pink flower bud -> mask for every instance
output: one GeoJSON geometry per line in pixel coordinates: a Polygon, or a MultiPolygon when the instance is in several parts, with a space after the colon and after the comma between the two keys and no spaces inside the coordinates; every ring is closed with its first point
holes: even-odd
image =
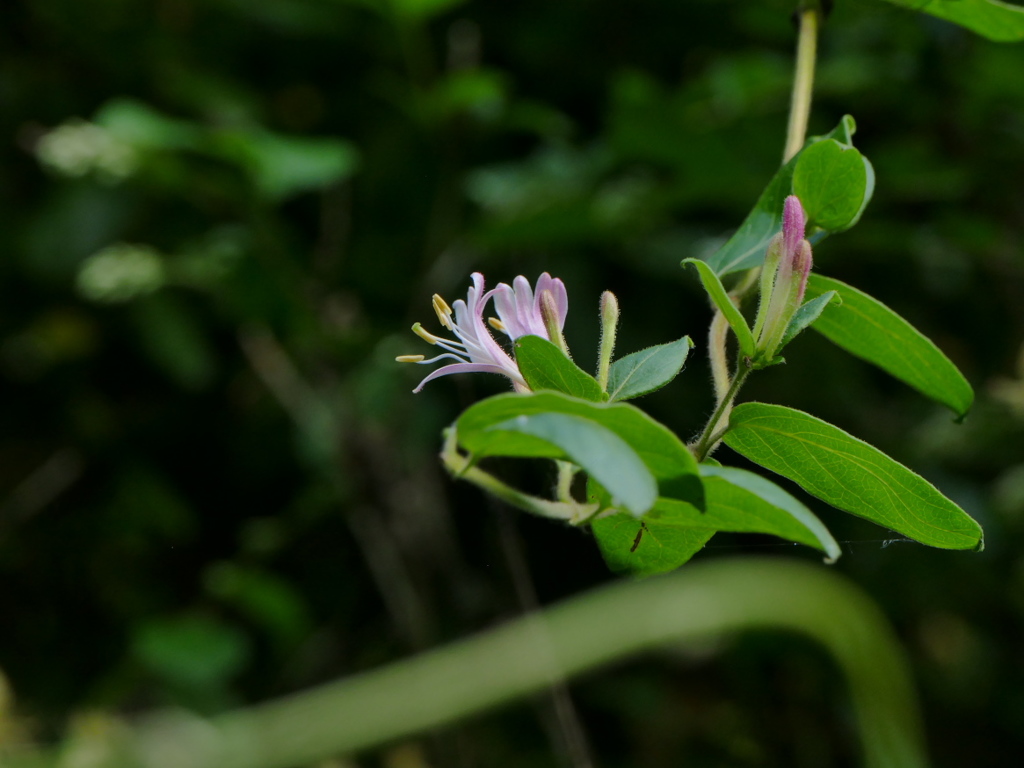
{"type": "Polygon", "coordinates": [[[804,240],[806,224],[806,215],[798,197],[791,195],[785,199],[783,215],[783,235],[784,257],[794,258],[801,242],[804,240]]]}
{"type": "Polygon", "coordinates": [[[813,263],[811,247],[808,241],[802,240],[794,260],[794,274],[798,282],[798,289],[795,302],[798,308],[802,303],[808,278],[813,263]]]}
{"type": "Polygon", "coordinates": [[[807,217],[800,201],[795,195],[789,195],[784,203],[782,232],[774,237],[770,243],[762,273],[760,302],[754,330],[757,340],[758,357],[766,362],[774,358],[789,323],[802,303],[808,277],[812,264],[812,255],[810,243],[804,239],[807,217]]]}

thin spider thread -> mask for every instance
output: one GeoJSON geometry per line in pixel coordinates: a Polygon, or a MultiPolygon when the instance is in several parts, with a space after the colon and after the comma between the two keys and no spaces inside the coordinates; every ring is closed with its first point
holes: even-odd
{"type": "MultiPolygon", "coordinates": [[[[803,546],[798,542],[782,543],[746,544],[710,544],[705,546],[706,549],[722,548],[735,549],[770,548],[782,548],[803,546]]],[[[916,543],[914,539],[904,538],[871,539],[849,540],[843,540],[835,542],[841,545],[866,544],[878,543],[881,544],[881,549],[885,549],[896,543],[916,543]]]]}

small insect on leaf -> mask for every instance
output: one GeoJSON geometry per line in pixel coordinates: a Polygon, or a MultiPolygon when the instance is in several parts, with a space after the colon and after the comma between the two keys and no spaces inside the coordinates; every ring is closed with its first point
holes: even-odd
{"type": "Polygon", "coordinates": [[[642,538],[644,532],[647,528],[645,523],[641,520],[641,527],[638,531],[631,547],[629,551],[631,553],[635,552],[642,538]]]}

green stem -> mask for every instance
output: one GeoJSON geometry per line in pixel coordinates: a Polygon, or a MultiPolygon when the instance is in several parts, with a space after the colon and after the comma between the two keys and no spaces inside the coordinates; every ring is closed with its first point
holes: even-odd
{"type": "Polygon", "coordinates": [[[729,326],[724,314],[716,310],[709,328],[709,355],[713,386],[716,399],[716,406],[724,401],[731,384],[729,373],[729,368],[727,346],[727,337],[729,326]]]}
{"type": "Polygon", "coordinates": [[[532,694],[598,666],[680,641],[706,642],[756,628],[799,633],[824,645],[846,680],[866,768],[925,768],[928,764],[914,689],[904,654],[884,616],[867,595],[839,574],[803,562],[747,558],[695,564],[667,577],[610,585],[488,632],[384,667],[207,721],[177,713],[130,730],[124,743],[138,760],[129,762],[124,754],[94,761],[97,768],[125,765],[168,768],[288,768],[361,751],[426,732],[532,694]]]}
{"type": "Polygon", "coordinates": [[[578,467],[570,462],[559,460],[555,460],[558,473],[556,489],[556,496],[560,502],[569,503],[575,503],[571,489],[572,483],[578,471],[578,467]]]}
{"type": "Polygon", "coordinates": [[[719,424],[728,416],[734,401],[750,372],[751,368],[741,362],[737,367],[737,371],[728,390],[709,420],[696,444],[695,453],[697,461],[701,462],[708,456],[720,437],[722,432],[719,428],[719,424]]]}
{"type": "Polygon", "coordinates": [[[818,32],[820,21],[820,10],[814,1],[799,10],[799,28],[795,70],[786,143],[783,162],[787,162],[799,152],[804,143],[807,132],[812,96],[818,32]]]}
{"type": "MultiPolygon", "coordinates": [[[[444,446],[441,455],[442,462],[453,476],[471,483],[513,506],[536,515],[577,525],[582,520],[589,519],[598,509],[598,504],[582,504],[575,501],[552,501],[521,492],[490,474],[472,465],[470,459],[459,453],[454,428],[446,430],[444,446]]],[[[573,467],[565,462],[559,462],[559,493],[563,482],[562,464],[573,467]]],[[[572,475],[568,474],[568,483],[571,484],[572,475]]]]}

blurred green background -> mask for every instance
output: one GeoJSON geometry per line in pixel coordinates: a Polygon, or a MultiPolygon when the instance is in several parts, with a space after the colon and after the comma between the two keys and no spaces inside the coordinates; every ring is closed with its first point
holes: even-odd
{"type": "MultiPolygon", "coordinates": [[[[437,331],[429,296],[460,297],[477,269],[493,284],[550,270],[569,286],[568,343],[583,368],[595,363],[600,291],[615,290],[622,306],[621,353],[691,334],[698,346],[680,379],[639,404],[687,438],[699,429],[711,406],[703,340],[710,314],[695,276],[678,268],[682,258],[710,253],[742,219],[781,160],[794,38],[791,0],[514,0],[11,0],[0,11],[0,661],[14,704],[0,692],[0,751],[90,728],[97,712],[132,714],[171,704],[211,714],[373,667],[468,634],[611,579],[587,534],[522,516],[446,479],[437,460],[441,430],[465,406],[504,387],[498,377],[449,377],[410,394],[425,368],[394,364],[395,354],[430,352],[407,328],[416,320],[437,331]]],[[[788,364],[755,377],[743,397],[793,405],[830,420],[920,471],[983,523],[988,548],[981,554],[929,550],[818,504],[815,509],[845,547],[837,568],[868,590],[891,618],[914,661],[936,766],[1005,766],[1024,748],[1024,329],[1024,47],[989,43],[949,24],[874,0],[837,0],[822,37],[811,133],[828,132],[845,112],[858,120],[857,146],[875,163],[877,193],[859,226],[816,247],[816,268],[878,296],[938,342],[974,383],[979,401],[965,423],[809,333],[787,350],[788,364]]],[[[712,648],[624,663],[570,685],[575,718],[546,696],[356,760],[356,766],[574,766],[588,750],[598,766],[856,766],[856,739],[841,683],[824,654],[805,641],[766,633],[712,648]]],[[[757,554],[816,557],[763,537],[718,535],[698,559],[757,554]]]]}

